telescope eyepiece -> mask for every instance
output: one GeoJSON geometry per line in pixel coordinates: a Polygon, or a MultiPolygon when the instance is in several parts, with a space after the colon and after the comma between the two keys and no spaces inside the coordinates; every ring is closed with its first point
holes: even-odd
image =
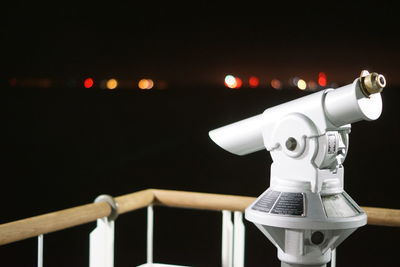
{"type": "Polygon", "coordinates": [[[373,72],[374,73],[369,73],[369,72],[365,70],[361,72],[360,78],[360,82],[361,88],[363,93],[368,97],[373,94],[377,93],[381,93],[386,85],[386,80],[384,76],[380,74],[373,72]]]}

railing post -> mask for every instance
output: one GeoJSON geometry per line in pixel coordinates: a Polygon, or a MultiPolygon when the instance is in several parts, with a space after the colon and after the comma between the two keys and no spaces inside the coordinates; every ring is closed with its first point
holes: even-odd
{"type": "Polygon", "coordinates": [[[147,207],[147,264],[153,264],[153,237],[154,219],[154,212],[152,204],[147,207]]]}
{"type": "Polygon", "coordinates": [[[235,211],[234,214],[234,233],[233,254],[233,267],[244,267],[244,261],[245,241],[245,229],[242,218],[243,218],[243,213],[239,211],[235,211]]]}
{"type": "Polygon", "coordinates": [[[222,210],[222,246],[221,259],[222,267],[244,267],[244,259],[245,237],[245,228],[243,222],[243,213],[238,211],[234,211],[234,222],[232,223],[232,211],[222,210]]]}
{"type": "Polygon", "coordinates": [[[38,247],[37,262],[37,266],[39,267],[43,267],[43,235],[39,235],[38,238],[38,247]]]}
{"type": "Polygon", "coordinates": [[[221,260],[221,266],[224,267],[233,267],[233,226],[231,218],[232,211],[223,210],[222,213],[222,239],[221,260]]]}
{"type": "Polygon", "coordinates": [[[116,203],[112,197],[107,195],[102,195],[96,198],[95,202],[105,202],[109,203],[112,208],[111,214],[107,217],[97,219],[97,225],[95,229],[90,233],[90,240],[89,263],[89,267],[113,267],[114,263],[114,222],[117,216],[118,216],[118,212],[116,203]]]}
{"type": "Polygon", "coordinates": [[[331,256],[331,262],[330,266],[332,267],[336,267],[336,258],[337,254],[336,247],[333,251],[332,249],[331,256]]]}
{"type": "Polygon", "coordinates": [[[113,267],[114,255],[114,221],[110,221],[106,218],[102,218],[97,220],[97,226],[90,234],[90,267],[113,267]]]}

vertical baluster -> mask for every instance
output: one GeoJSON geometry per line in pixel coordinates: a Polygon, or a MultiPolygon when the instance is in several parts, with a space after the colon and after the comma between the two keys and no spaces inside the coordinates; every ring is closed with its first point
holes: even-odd
{"type": "Polygon", "coordinates": [[[37,266],[39,267],[43,267],[43,235],[39,235],[38,238],[38,247],[37,262],[37,266]]]}
{"type": "Polygon", "coordinates": [[[331,261],[331,265],[329,266],[333,267],[336,267],[336,255],[337,257],[336,252],[337,254],[336,249],[334,249],[333,251],[332,249],[331,257],[332,257],[331,261]]]}
{"type": "Polygon", "coordinates": [[[108,195],[101,195],[96,198],[95,202],[107,202],[111,206],[112,210],[111,214],[108,217],[97,219],[97,226],[90,234],[89,267],[114,267],[114,222],[118,215],[118,211],[116,203],[112,197],[108,195]]]}
{"type": "Polygon", "coordinates": [[[222,252],[221,259],[222,267],[232,267],[233,255],[233,226],[231,218],[231,211],[223,210],[222,213],[222,252]]]}
{"type": "Polygon", "coordinates": [[[106,218],[102,218],[97,220],[97,226],[90,234],[90,262],[89,267],[113,267],[114,257],[114,221],[110,221],[106,218]]]}
{"type": "Polygon", "coordinates": [[[233,266],[236,267],[243,267],[244,265],[244,260],[245,238],[245,228],[243,222],[243,217],[242,212],[236,211],[234,213],[234,233],[233,254],[233,266]]]}
{"type": "Polygon", "coordinates": [[[151,266],[153,263],[153,238],[154,218],[154,212],[153,207],[151,204],[147,209],[147,264],[149,264],[151,266]]]}

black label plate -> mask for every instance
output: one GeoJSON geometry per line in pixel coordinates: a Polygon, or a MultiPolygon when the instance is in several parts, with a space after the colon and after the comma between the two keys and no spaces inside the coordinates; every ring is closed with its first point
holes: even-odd
{"type": "Polygon", "coordinates": [[[253,205],[252,209],[268,213],[280,215],[304,216],[304,195],[301,193],[281,192],[270,190],[253,205]]]}
{"type": "Polygon", "coordinates": [[[269,190],[262,198],[260,198],[252,208],[255,210],[257,210],[265,212],[269,212],[272,208],[278,198],[281,192],[269,190]]]}

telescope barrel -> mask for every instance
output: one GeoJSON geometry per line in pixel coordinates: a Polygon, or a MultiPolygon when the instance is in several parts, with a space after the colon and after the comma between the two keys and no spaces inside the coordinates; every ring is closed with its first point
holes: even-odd
{"type": "Polygon", "coordinates": [[[326,131],[335,129],[362,120],[374,120],[378,119],[382,111],[382,99],[380,93],[386,85],[385,77],[376,73],[369,73],[364,76],[355,79],[353,83],[336,89],[328,89],[311,94],[267,109],[263,113],[210,131],[209,135],[212,140],[222,148],[236,155],[244,155],[271,147],[264,142],[266,131],[273,131],[274,123],[280,120],[285,116],[289,114],[298,113],[305,115],[314,123],[318,130],[319,134],[324,134],[326,131]]]}
{"type": "Polygon", "coordinates": [[[375,93],[367,95],[364,90],[363,82],[370,80],[368,77],[374,74],[371,74],[362,79],[357,79],[351,84],[327,92],[324,103],[324,107],[326,115],[330,122],[339,127],[348,124],[363,120],[369,121],[378,119],[382,111],[382,101],[380,93],[385,85],[386,83],[383,76],[379,75],[381,82],[375,84],[376,89],[375,93]]]}

